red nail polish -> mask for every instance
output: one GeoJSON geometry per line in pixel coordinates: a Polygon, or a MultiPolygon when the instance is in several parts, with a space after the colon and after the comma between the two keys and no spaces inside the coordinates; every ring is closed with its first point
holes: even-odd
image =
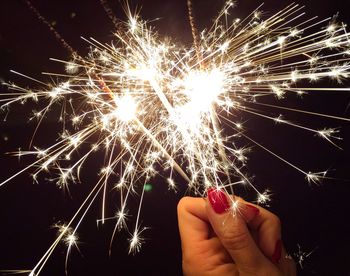
{"type": "Polygon", "coordinates": [[[214,188],[210,188],[207,193],[209,201],[212,207],[217,214],[221,214],[228,210],[230,207],[230,205],[226,195],[224,192],[218,189],[214,188]]]}
{"type": "Polygon", "coordinates": [[[260,210],[256,207],[252,205],[246,204],[245,205],[246,207],[244,211],[243,209],[243,215],[246,221],[248,222],[255,218],[260,212],[260,210]]]}
{"type": "Polygon", "coordinates": [[[282,248],[282,244],[280,238],[276,243],[274,252],[272,256],[271,255],[271,259],[274,263],[278,264],[281,258],[282,248]]]}

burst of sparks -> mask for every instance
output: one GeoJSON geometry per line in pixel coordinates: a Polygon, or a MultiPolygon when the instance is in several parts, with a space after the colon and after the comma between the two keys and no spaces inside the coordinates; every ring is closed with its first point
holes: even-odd
{"type": "MultiPolygon", "coordinates": [[[[313,251],[307,252],[303,251],[300,245],[298,244],[297,243],[298,248],[298,252],[294,253],[295,258],[297,261],[301,269],[302,269],[304,268],[304,264],[305,260],[311,256],[315,251],[316,249],[311,250],[313,251]]],[[[291,256],[290,257],[291,259],[291,256]]]]}
{"type": "MultiPolygon", "coordinates": [[[[268,152],[304,175],[308,182],[317,183],[326,177],[326,173],[307,172],[246,135],[244,131],[244,122],[234,119],[236,114],[247,114],[307,131],[337,146],[336,142],[340,139],[335,128],[315,129],[289,121],[282,116],[274,117],[259,111],[258,107],[269,105],[258,100],[271,96],[281,100],[292,94],[300,96],[319,90],[350,90],[346,88],[318,88],[302,87],[308,82],[312,83],[328,78],[340,83],[349,76],[350,43],[349,36],[344,27],[333,20],[302,19],[302,7],[293,3],[269,18],[264,18],[264,13],[258,8],[244,19],[230,18],[229,13],[234,4],[229,0],[214,22],[213,27],[200,33],[200,48],[180,46],[168,41],[164,41],[139,17],[128,12],[129,20],[123,27],[116,30],[114,44],[103,44],[92,38],[86,40],[92,49],[86,59],[76,55],[69,61],[55,60],[65,64],[67,74],[49,74],[64,79],[54,86],[15,72],[38,83],[43,88],[29,89],[5,82],[10,92],[1,95],[2,108],[7,109],[11,105],[28,101],[48,103],[44,108],[34,111],[31,119],[37,120],[39,126],[55,104],[62,108],[58,121],[64,125],[58,141],[48,148],[17,152],[18,156],[33,155],[37,157],[36,161],[0,184],[2,186],[20,173],[33,169],[34,182],[39,174],[49,170],[57,173],[57,177],[52,179],[60,187],[68,190],[70,184],[78,181],[83,164],[101,151],[105,151],[106,161],[100,170],[100,178],[86,199],[69,222],[60,228],[58,237],[32,271],[32,275],[40,273],[47,260],[60,241],[64,241],[70,250],[72,246],[77,247],[78,237],[76,233],[82,221],[99,194],[103,196],[102,203],[101,224],[110,219],[117,221],[115,231],[127,228],[127,201],[136,193],[141,191],[138,211],[130,232],[130,252],[138,251],[142,243],[142,228],[139,221],[144,192],[143,186],[156,175],[164,176],[170,189],[176,189],[176,175],[181,176],[195,192],[203,195],[208,187],[229,188],[235,185],[246,185],[257,192],[257,203],[266,204],[270,201],[270,191],[258,191],[243,169],[247,161],[248,148],[235,146],[235,137],[241,137],[268,152]],[[115,216],[110,218],[106,217],[106,204],[111,188],[120,194],[120,205],[115,216]],[[332,21],[328,26],[322,27],[326,21],[332,21]]],[[[346,121],[350,119],[278,106],[269,106],[277,109],[346,121]]]]}

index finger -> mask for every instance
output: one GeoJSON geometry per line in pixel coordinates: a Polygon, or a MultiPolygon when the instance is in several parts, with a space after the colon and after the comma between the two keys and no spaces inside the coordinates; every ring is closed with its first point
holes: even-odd
{"type": "Polygon", "coordinates": [[[184,197],[179,201],[177,209],[178,215],[178,219],[179,229],[183,246],[191,247],[192,244],[200,241],[207,240],[210,234],[210,229],[208,223],[208,219],[206,214],[205,205],[205,201],[201,198],[184,197]]]}

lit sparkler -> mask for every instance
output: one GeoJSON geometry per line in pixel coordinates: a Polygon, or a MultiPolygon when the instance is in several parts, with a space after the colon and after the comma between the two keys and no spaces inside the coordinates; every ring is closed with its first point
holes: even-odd
{"type": "Polygon", "coordinates": [[[50,75],[59,77],[63,80],[57,85],[48,84],[15,72],[40,84],[43,88],[29,89],[5,82],[10,92],[1,94],[2,109],[8,109],[13,103],[31,101],[43,101],[48,104],[42,109],[33,113],[39,125],[54,105],[62,106],[62,111],[58,119],[64,126],[60,135],[61,139],[48,148],[17,152],[17,156],[30,155],[38,156],[36,161],[0,184],[2,186],[21,173],[32,170],[34,182],[38,175],[48,170],[57,174],[55,180],[58,187],[69,191],[69,184],[78,181],[85,161],[102,151],[106,154],[106,162],[100,170],[100,178],[76,213],[67,224],[58,226],[60,234],[33,269],[30,275],[38,275],[59,243],[64,242],[68,246],[66,263],[72,247],[77,247],[77,230],[97,197],[103,195],[100,224],[112,218],[116,222],[111,241],[111,245],[117,231],[127,229],[128,201],[135,193],[140,193],[139,207],[130,236],[130,252],[139,251],[142,241],[141,235],[144,230],[139,222],[144,193],[144,186],[153,176],[160,175],[166,178],[169,189],[176,189],[176,175],[180,175],[195,193],[203,195],[208,187],[230,190],[236,185],[247,185],[257,192],[257,202],[264,204],[270,200],[269,191],[258,191],[243,169],[246,163],[246,148],[236,146],[235,137],[243,137],[303,174],[309,183],[317,183],[326,176],[326,172],[309,172],[297,166],[250,137],[244,131],[244,123],[234,120],[236,114],[247,114],[307,131],[337,146],[338,134],[335,128],[314,129],[304,125],[291,122],[281,116],[273,117],[258,110],[261,106],[350,122],[350,119],[279,106],[269,105],[258,100],[267,97],[285,98],[290,94],[302,96],[315,90],[350,90],[346,88],[327,88],[303,87],[307,81],[313,85],[316,81],[327,78],[340,82],[349,77],[350,38],[344,26],[329,18],[319,21],[315,18],[303,19],[303,8],[297,4],[290,5],[268,18],[264,19],[259,7],[243,20],[228,15],[235,3],[228,1],[210,28],[199,33],[193,46],[188,48],[164,41],[139,16],[128,11],[128,21],[122,26],[118,23],[114,44],[103,44],[92,38],[86,39],[92,50],[85,59],[75,53],[70,61],[54,60],[65,64],[67,73],[50,75]],[[120,193],[120,205],[114,218],[106,217],[105,207],[111,187],[120,193]]]}

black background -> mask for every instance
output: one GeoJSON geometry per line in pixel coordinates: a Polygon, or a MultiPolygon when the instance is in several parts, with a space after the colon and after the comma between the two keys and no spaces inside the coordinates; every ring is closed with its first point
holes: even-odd
{"type": "MultiPolygon", "coordinates": [[[[269,208],[282,219],[284,242],[291,253],[298,252],[298,243],[305,252],[315,251],[304,262],[300,275],[350,275],[349,261],[350,257],[349,197],[350,191],[348,180],[350,144],[349,123],[298,115],[290,118],[306,125],[318,128],[325,126],[340,127],[344,141],[340,143],[344,150],[340,151],[318,138],[291,127],[281,126],[248,116],[242,116],[247,122],[248,134],[302,168],[312,171],[328,169],[337,180],[324,182],[319,186],[309,186],[302,175],[259,149],[255,149],[248,164],[249,171],[255,176],[255,184],[262,189],[269,187],[273,192],[273,199],[269,208]]],[[[97,229],[96,220],[100,214],[101,204],[96,203],[79,231],[81,256],[75,250],[72,254],[69,265],[69,275],[181,275],[181,254],[176,215],[176,206],[179,199],[186,194],[186,188],[181,182],[177,193],[168,190],[162,179],[154,179],[152,192],[146,193],[142,214],[143,225],[151,227],[145,234],[146,241],[140,253],[134,256],[127,254],[127,236],[121,232],[114,244],[112,257],[108,258],[108,246],[113,226],[113,222],[97,229]]],[[[86,164],[82,183],[71,188],[73,199],[66,196],[52,184],[43,179],[39,184],[33,184],[28,174],[22,175],[0,188],[0,269],[31,269],[40,258],[57,235],[49,226],[56,222],[68,220],[79,206],[96,180],[96,174],[92,168],[98,167],[97,159],[86,164]]],[[[69,54],[47,29],[20,0],[2,0],[0,15],[0,78],[27,86],[36,86],[31,82],[10,73],[10,68],[49,82],[48,76],[42,76],[39,72],[62,72],[62,65],[49,61],[50,57],[68,60],[69,54]]],[[[97,0],[56,1],[32,0],[34,4],[50,22],[56,21],[55,29],[83,56],[89,51],[86,44],[79,36],[93,37],[102,42],[113,41],[113,26],[97,0]]],[[[31,106],[14,106],[6,122],[0,122],[1,180],[5,179],[29,163],[30,159],[19,160],[4,153],[20,148],[27,149],[35,124],[27,120],[31,106]]],[[[132,1],[130,5],[142,7],[141,14],[144,19],[161,18],[152,24],[164,36],[170,36],[183,43],[191,43],[185,0],[151,1],[132,1]]],[[[316,92],[302,99],[288,98],[283,104],[340,116],[348,116],[347,107],[350,97],[347,93],[316,92]]],[[[339,21],[350,23],[346,0],[320,1],[296,1],[305,5],[308,18],[317,15],[322,19],[340,12],[339,21]]],[[[223,4],[221,0],[193,0],[199,27],[210,26],[211,20],[223,4]]],[[[57,124],[49,116],[36,137],[35,144],[42,146],[49,145],[57,138],[57,124]]],[[[64,275],[64,246],[59,246],[49,261],[42,275],[64,275]]],[[[242,1],[234,12],[236,16],[242,17],[259,5],[261,1],[242,1]]],[[[287,5],[290,1],[275,1],[267,0],[264,9],[267,15],[287,5]]],[[[120,3],[116,1],[110,1],[116,16],[125,19],[120,3]]],[[[249,198],[252,194],[248,191],[240,191],[241,196],[249,198]]],[[[339,86],[330,81],[317,86],[339,86]]],[[[115,207],[112,201],[108,208],[115,207]]],[[[271,110],[271,114],[276,114],[277,110],[271,110]]],[[[349,88],[349,82],[342,85],[349,88]]],[[[288,119],[293,114],[286,113],[288,119]]]]}

